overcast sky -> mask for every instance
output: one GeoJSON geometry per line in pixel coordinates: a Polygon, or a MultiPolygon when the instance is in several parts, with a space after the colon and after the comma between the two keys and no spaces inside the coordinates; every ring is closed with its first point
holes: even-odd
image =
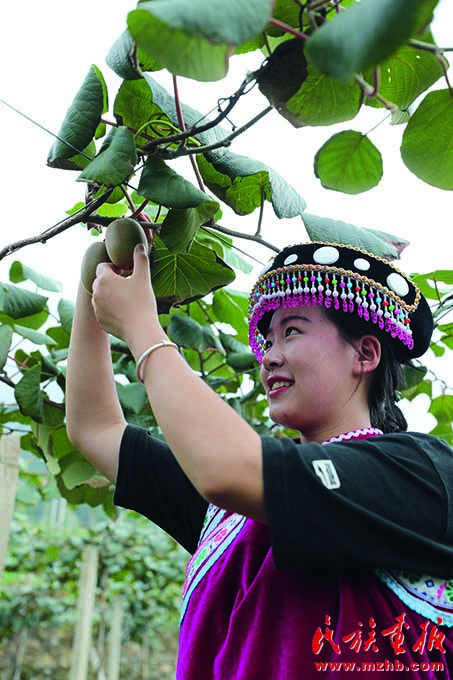
{"type": "MultiPolygon", "coordinates": [[[[428,186],[409,173],[398,155],[403,127],[382,123],[369,137],[382,150],[384,161],[384,178],[376,188],[359,196],[349,196],[323,189],[313,173],[313,157],[318,148],[339,128],[334,127],[294,129],[276,113],[272,113],[232,145],[233,151],[256,158],[272,166],[304,196],[309,212],[395,233],[412,241],[400,263],[401,269],[426,272],[436,268],[452,268],[453,253],[452,194],[428,186]]],[[[79,0],[70,4],[59,0],[23,0],[16,3],[7,3],[1,11],[0,32],[0,97],[52,131],[57,133],[67,110],[92,63],[101,69],[108,82],[111,105],[119,82],[105,63],[105,57],[111,45],[124,29],[127,13],[136,3],[123,0],[79,0]]],[[[37,234],[66,216],[65,211],[84,197],[84,184],[76,182],[77,173],[46,168],[46,158],[53,141],[51,136],[0,103],[1,207],[0,248],[16,240],[37,234]]],[[[63,282],[65,296],[74,299],[81,257],[91,238],[80,225],[47,244],[28,247],[0,263],[0,276],[5,280],[11,262],[16,259],[63,282]]],[[[183,100],[205,113],[214,106],[218,97],[230,94],[238,87],[246,70],[258,66],[257,56],[233,59],[226,82],[201,84],[190,81],[180,82],[183,100]]],[[[280,247],[306,237],[300,220],[277,221],[267,203],[263,236],[280,247]]],[[[453,46],[453,3],[449,0],[440,0],[432,30],[440,46],[453,46]]],[[[349,122],[348,127],[366,132],[385,117],[382,111],[368,110],[357,119],[349,122]]],[[[237,230],[251,229],[256,216],[247,221],[229,213],[224,225],[237,230]]],[[[255,112],[268,103],[258,91],[247,97],[240,114],[245,117],[244,107],[250,106],[255,112]]],[[[245,240],[240,246],[266,260],[271,253],[261,248],[256,250],[245,240]]],[[[260,271],[257,264],[253,276],[260,271]]],[[[177,167],[186,174],[189,170],[177,167]]]]}

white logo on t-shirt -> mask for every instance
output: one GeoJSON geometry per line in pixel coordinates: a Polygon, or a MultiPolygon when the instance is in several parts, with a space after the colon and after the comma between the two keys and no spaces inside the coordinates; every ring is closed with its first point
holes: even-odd
{"type": "Polygon", "coordinates": [[[324,460],[314,460],[313,463],[314,470],[316,474],[320,479],[326,488],[331,489],[335,489],[340,487],[341,485],[339,477],[335,467],[333,463],[329,458],[324,460]]]}

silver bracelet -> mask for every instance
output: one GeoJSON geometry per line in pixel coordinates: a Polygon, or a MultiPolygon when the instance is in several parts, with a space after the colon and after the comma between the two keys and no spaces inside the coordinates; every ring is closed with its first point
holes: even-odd
{"type": "Polygon", "coordinates": [[[143,384],[144,380],[142,375],[141,370],[146,359],[150,356],[152,352],[162,347],[173,347],[178,349],[178,346],[174,343],[168,340],[162,340],[157,343],[151,346],[145,350],[139,358],[136,365],[136,373],[138,381],[143,384]]]}

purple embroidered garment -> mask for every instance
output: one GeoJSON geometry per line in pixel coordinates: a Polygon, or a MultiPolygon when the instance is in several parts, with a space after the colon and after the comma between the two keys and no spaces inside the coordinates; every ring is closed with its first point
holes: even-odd
{"type": "MultiPolygon", "coordinates": [[[[188,564],[183,603],[177,680],[310,680],[321,677],[337,679],[354,670],[384,671],[386,678],[407,669],[406,676],[432,680],[451,678],[449,666],[453,668],[453,628],[442,625],[440,620],[418,613],[405,603],[379,578],[371,572],[340,572],[326,565],[326,570],[292,569],[275,570],[268,526],[210,505],[198,548],[188,564]]],[[[352,436],[365,438],[373,434],[360,432],[352,436]]]]}

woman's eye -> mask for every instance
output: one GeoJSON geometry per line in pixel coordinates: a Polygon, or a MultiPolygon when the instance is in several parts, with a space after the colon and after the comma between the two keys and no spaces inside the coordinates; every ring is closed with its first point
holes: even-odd
{"type": "Polygon", "coordinates": [[[266,340],[263,347],[263,351],[265,352],[269,350],[271,348],[272,344],[270,341],[266,340]]]}
{"type": "Polygon", "coordinates": [[[285,333],[285,337],[286,337],[293,334],[293,332],[296,333],[300,333],[299,329],[298,329],[295,327],[290,326],[286,328],[285,333]]]}

